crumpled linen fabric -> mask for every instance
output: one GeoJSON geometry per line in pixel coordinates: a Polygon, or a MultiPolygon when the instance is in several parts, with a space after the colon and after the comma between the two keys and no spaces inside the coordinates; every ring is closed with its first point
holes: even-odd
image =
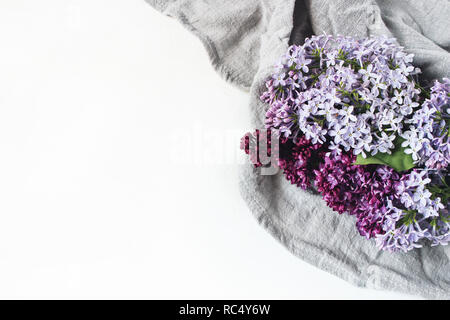
{"type": "MultiPolygon", "coordinates": [[[[174,18],[199,37],[208,52],[213,66],[228,81],[249,92],[253,128],[263,128],[266,105],[259,100],[266,79],[273,70],[272,66],[292,43],[299,44],[309,35],[325,33],[366,37],[372,35],[386,35],[395,38],[409,52],[415,54],[414,64],[422,68],[424,77],[435,80],[450,75],[450,2],[446,0],[267,0],[145,0],[152,6],[163,13],[174,18]]],[[[289,184],[282,174],[263,176],[250,164],[241,167],[239,188],[251,211],[262,226],[298,257],[357,286],[394,291],[435,299],[450,299],[450,250],[448,246],[426,247],[406,253],[393,253],[378,251],[373,241],[369,241],[358,235],[353,217],[334,213],[321,199],[319,195],[307,192],[289,184]]]]}

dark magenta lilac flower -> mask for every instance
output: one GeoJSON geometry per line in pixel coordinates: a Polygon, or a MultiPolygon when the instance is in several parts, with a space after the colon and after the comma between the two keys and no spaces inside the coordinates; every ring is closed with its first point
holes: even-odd
{"type": "Polygon", "coordinates": [[[317,189],[321,194],[326,203],[334,210],[341,214],[345,212],[356,217],[357,220],[356,225],[359,233],[367,238],[371,238],[383,232],[382,226],[384,221],[384,214],[386,211],[387,199],[396,194],[395,189],[396,184],[401,176],[391,168],[386,166],[367,166],[353,165],[356,157],[350,153],[325,157],[318,170],[315,170],[315,182],[317,189]]]}
{"type": "Polygon", "coordinates": [[[317,168],[327,151],[326,146],[319,144],[314,144],[303,136],[298,139],[293,140],[289,139],[282,139],[280,146],[280,156],[278,164],[286,178],[288,180],[293,184],[305,190],[311,188],[311,182],[314,181],[314,169],[317,168]]]}
{"type": "MultiPolygon", "coordinates": [[[[450,214],[448,208],[450,197],[450,178],[447,167],[450,161],[450,79],[444,78],[442,82],[436,81],[428,91],[419,84],[417,76],[421,71],[412,65],[413,55],[407,53],[392,39],[376,37],[361,39],[348,37],[321,35],[306,39],[303,46],[291,46],[278,64],[274,73],[268,80],[260,99],[269,104],[264,125],[280,138],[278,164],[287,180],[302,189],[316,188],[328,205],[340,214],[347,213],[355,217],[357,229],[362,236],[375,239],[376,244],[381,250],[396,251],[408,251],[426,244],[445,245],[450,241],[450,214]],[[398,173],[378,156],[388,157],[399,152],[413,160],[415,169],[398,173]],[[354,165],[357,159],[371,157],[372,165],[354,165]]],[[[249,150],[249,138],[243,138],[241,147],[249,154],[255,166],[261,166],[257,142],[255,151],[249,150]]]]}

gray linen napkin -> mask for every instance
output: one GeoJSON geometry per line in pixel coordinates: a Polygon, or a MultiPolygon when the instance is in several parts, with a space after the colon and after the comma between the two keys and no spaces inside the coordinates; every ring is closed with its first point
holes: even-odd
{"type": "MultiPolygon", "coordinates": [[[[359,36],[380,35],[394,36],[407,51],[415,54],[415,64],[422,68],[427,79],[440,78],[450,75],[450,2],[445,0],[249,0],[145,0],[159,11],[177,19],[188,29],[198,36],[208,52],[213,66],[227,80],[250,93],[251,97],[252,125],[256,128],[262,128],[266,106],[259,99],[266,79],[272,71],[272,66],[285,51],[291,43],[301,43],[306,36],[323,33],[359,36]]],[[[436,299],[450,299],[450,249],[446,247],[426,247],[407,253],[391,253],[378,251],[373,242],[362,238],[355,229],[353,217],[336,214],[317,196],[290,185],[281,174],[273,176],[262,176],[250,165],[244,165],[240,172],[240,190],[249,207],[261,225],[298,257],[357,286],[396,291],[436,299]]]]}

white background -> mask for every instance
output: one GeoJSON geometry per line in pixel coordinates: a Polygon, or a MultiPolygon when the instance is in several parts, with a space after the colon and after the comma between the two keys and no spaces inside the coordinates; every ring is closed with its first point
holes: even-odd
{"type": "Polygon", "coordinates": [[[296,258],[257,224],[238,193],[238,137],[249,129],[248,95],[226,83],[215,73],[200,42],[175,21],[156,12],[142,0],[0,0],[0,298],[59,298],[218,299],[279,299],[334,298],[350,299],[409,298],[403,295],[357,288],[296,258]],[[214,145],[208,144],[212,137],[216,141],[214,145]]]}

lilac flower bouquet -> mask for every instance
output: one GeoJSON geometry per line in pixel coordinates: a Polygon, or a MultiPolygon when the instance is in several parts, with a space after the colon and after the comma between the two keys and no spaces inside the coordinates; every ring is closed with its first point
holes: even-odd
{"type": "MultiPolygon", "coordinates": [[[[450,80],[436,81],[431,88],[424,88],[419,83],[420,69],[413,67],[413,55],[408,54],[391,39],[374,37],[363,39],[347,37],[322,35],[306,39],[302,46],[291,46],[276,67],[273,75],[267,82],[261,99],[269,105],[266,115],[266,128],[280,137],[279,154],[277,164],[290,182],[304,189],[316,189],[330,207],[339,213],[347,213],[356,217],[356,227],[360,234],[368,239],[374,238],[379,249],[393,251],[407,251],[425,245],[446,245],[450,239],[450,214],[448,208],[450,197],[450,178],[447,168],[450,161],[450,80]]],[[[256,167],[262,165],[256,158],[257,150],[250,150],[249,134],[243,140],[241,147],[254,158],[256,167]]]]}

